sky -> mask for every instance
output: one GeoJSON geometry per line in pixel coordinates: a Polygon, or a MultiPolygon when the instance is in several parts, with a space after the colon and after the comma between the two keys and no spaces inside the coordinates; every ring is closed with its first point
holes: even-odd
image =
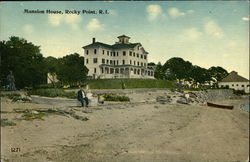
{"type": "Polygon", "coordinates": [[[120,1],[116,2],[112,1],[104,1],[100,2],[92,1],[80,1],[69,2],[65,1],[57,2],[53,1],[41,2],[22,2],[0,2],[0,40],[7,40],[12,36],[16,36],[21,37],[34,44],[40,46],[41,52],[44,56],[62,57],[76,52],[83,56],[83,51],[82,47],[91,43],[94,36],[97,41],[109,44],[113,44],[118,40],[116,36],[125,35],[131,37],[130,42],[135,43],[140,42],[147,52],[149,52],[148,61],[163,64],[169,59],[173,57],[180,57],[197,65],[206,68],[213,66],[220,66],[224,68],[229,72],[233,70],[237,71],[240,75],[249,79],[249,3],[246,1],[120,1]],[[107,10],[109,14],[65,14],[65,10],[94,10],[98,12],[100,10],[107,10]],[[63,14],[52,14],[24,13],[24,9],[33,10],[53,10],[62,11],[63,14]]]}

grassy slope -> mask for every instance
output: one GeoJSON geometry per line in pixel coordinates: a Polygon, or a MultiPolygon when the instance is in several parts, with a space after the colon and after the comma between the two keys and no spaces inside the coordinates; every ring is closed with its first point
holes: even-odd
{"type": "Polygon", "coordinates": [[[92,79],[88,81],[89,87],[91,89],[122,89],[122,81],[125,83],[126,89],[141,88],[172,88],[173,83],[170,81],[163,80],[139,79],[92,79]]]}

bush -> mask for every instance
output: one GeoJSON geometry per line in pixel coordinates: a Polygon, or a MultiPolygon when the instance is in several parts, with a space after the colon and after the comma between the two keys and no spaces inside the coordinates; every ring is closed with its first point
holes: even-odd
{"type": "Polygon", "coordinates": [[[76,93],[74,92],[66,92],[62,89],[36,89],[34,90],[28,91],[28,94],[31,95],[36,95],[48,97],[64,97],[74,99],[76,98],[76,93]]]}
{"type": "Polygon", "coordinates": [[[236,95],[245,95],[246,94],[244,90],[233,90],[233,93],[236,95]]]}
{"type": "Polygon", "coordinates": [[[106,94],[103,96],[105,101],[130,101],[129,97],[120,95],[106,94]]]}

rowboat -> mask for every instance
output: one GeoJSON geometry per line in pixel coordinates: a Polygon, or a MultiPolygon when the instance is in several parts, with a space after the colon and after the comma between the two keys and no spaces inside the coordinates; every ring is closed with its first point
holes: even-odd
{"type": "Polygon", "coordinates": [[[229,105],[221,105],[208,102],[207,101],[207,106],[219,108],[229,109],[233,109],[234,107],[235,106],[229,105]]]}

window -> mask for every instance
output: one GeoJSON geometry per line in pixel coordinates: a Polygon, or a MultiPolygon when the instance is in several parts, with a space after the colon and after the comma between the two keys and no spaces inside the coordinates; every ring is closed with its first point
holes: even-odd
{"type": "Polygon", "coordinates": [[[109,56],[109,51],[107,51],[107,55],[109,56]]]}
{"type": "Polygon", "coordinates": [[[135,51],[133,54],[134,58],[135,56],[135,51]]]}
{"type": "Polygon", "coordinates": [[[143,55],[141,55],[141,59],[143,59],[143,55]]]}
{"type": "Polygon", "coordinates": [[[101,72],[104,73],[104,69],[102,68],[101,67],[101,72]]]}
{"type": "Polygon", "coordinates": [[[123,56],[126,56],[126,51],[123,51],[123,56]]]}
{"type": "Polygon", "coordinates": [[[94,48],[94,54],[98,53],[97,52],[96,48],[95,50],[94,48]]]}
{"type": "Polygon", "coordinates": [[[238,84],[235,85],[238,86],[238,84]]]}
{"type": "Polygon", "coordinates": [[[139,59],[139,54],[137,52],[137,56],[139,59]]]}
{"type": "Polygon", "coordinates": [[[114,73],[114,69],[112,67],[110,70],[110,74],[113,74],[114,73]]]}
{"type": "Polygon", "coordinates": [[[243,84],[242,87],[245,87],[243,84]]]}
{"type": "Polygon", "coordinates": [[[130,59],[130,65],[132,65],[132,61],[130,59]]]}
{"type": "Polygon", "coordinates": [[[106,64],[109,64],[109,60],[106,60],[106,64]]]}
{"type": "Polygon", "coordinates": [[[119,56],[119,52],[115,53],[118,55],[116,56],[119,56]]]}
{"type": "Polygon", "coordinates": [[[105,59],[102,59],[102,63],[105,64],[105,59]]]}
{"type": "Polygon", "coordinates": [[[144,59],[147,59],[146,55],[144,55],[144,59]]]}
{"type": "Polygon", "coordinates": [[[111,66],[113,63],[113,61],[111,59],[110,62],[111,66]]]}
{"type": "Polygon", "coordinates": [[[136,65],[136,61],[134,61],[134,65],[136,65]]]}
{"type": "Polygon", "coordinates": [[[146,63],[144,63],[144,67],[146,67],[146,63]]]}
{"type": "Polygon", "coordinates": [[[94,68],[94,73],[96,73],[96,68],[94,68]]]}
{"type": "Polygon", "coordinates": [[[132,56],[132,51],[131,52],[130,50],[129,55],[132,56]]]}
{"type": "Polygon", "coordinates": [[[250,85],[247,85],[248,88],[250,85]]]}
{"type": "Polygon", "coordinates": [[[138,47],[138,51],[140,49],[139,45],[138,47]]]}
{"type": "Polygon", "coordinates": [[[97,57],[96,59],[95,57],[93,60],[93,63],[97,63],[98,61],[97,57]]]}
{"type": "Polygon", "coordinates": [[[89,51],[87,49],[86,52],[87,56],[89,53],[89,51]]]}
{"type": "Polygon", "coordinates": [[[104,49],[102,53],[104,54],[105,53],[104,49]]]}
{"type": "Polygon", "coordinates": [[[119,61],[117,59],[117,65],[119,65],[119,61]]]}
{"type": "Polygon", "coordinates": [[[234,84],[232,84],[232,87],[234,87],[234,84]]]}
{"type": "Polygon", "coordinates": [[[139,62],[137,62],[137,66],[139,66],[139,62]]]}
{"type": "Polygon", "coordinates": [[[123,66],[125,64],[125,60],[123,60],[123,66]]]}
{"type": "Polygon", "coordinates": [[[111,55],[112,57],[113,55],[112,51],[111,53],[110,51],[111,55]]]}
{"type": "Polygon", "coordinates": [[[88,59],[86,59],[86,64],[88,64],[88,59]]]}
{"type": "Polygon", "coordinates": [[[143,63],[141,61],[141,66],[143,66],[143,63]]]}

